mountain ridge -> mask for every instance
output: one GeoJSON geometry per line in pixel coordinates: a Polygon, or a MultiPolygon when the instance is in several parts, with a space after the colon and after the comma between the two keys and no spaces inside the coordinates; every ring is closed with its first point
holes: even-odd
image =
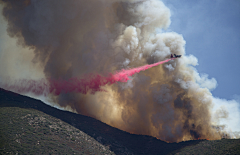
{"type": "Polygon", "coordinates": [[[60,110],[45,104],[41,101],[2,89],[0,89],[0,108],[20,108],[30,110],[36,110],[44,113],[62,121],[66,123],[84,133],[100,143],[99,146],[101,145],[109,150],[109,152],[113,152],[116,154],[174,154],[185,148],[198,145],[198,144],[207,140],[195,140],[177,143],[168,143],[155,138],[150,136],[142,135],[137,135],[126,132],[110,126],[102,122],[90,117],[65,111],[60,110]]]}

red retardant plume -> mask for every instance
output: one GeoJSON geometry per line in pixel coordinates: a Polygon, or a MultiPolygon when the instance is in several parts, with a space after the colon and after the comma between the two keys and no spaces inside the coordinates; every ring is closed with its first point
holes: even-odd
{"type": "Polygon", "coordinates": [[[19,93],[32,93],[36,95],[46,95],[50,93],[55,94],[53,95],[58,95],[62,93],[69,93],[73,92],[87,94],[89,91],[92,95],[93,94],[98,91],[106,91],[100,87],[103,86],[107,84],[113,84],[119,81],[120,82],[126,82],[128,81],[130,76],[134,75],[134,74],[167,62],[176,58],[171,58],[173,59],[168,59],[164,61],[158,62],[150,65],[146,65],[139,67],[125,70],[125,69],[119,71],[114,74],[109,74],[109,76],[105,77],[98,74],[95,75],[93,74],[88,75],[81,79],[79,78],[71,78],[67,80],[57,80],[49,79],[48,81],[41,79],[43,80],[25,80],[27,79],[17,81],[16,80],[14,84],[5,84],[4,83],[3,88],[19,93]]]}

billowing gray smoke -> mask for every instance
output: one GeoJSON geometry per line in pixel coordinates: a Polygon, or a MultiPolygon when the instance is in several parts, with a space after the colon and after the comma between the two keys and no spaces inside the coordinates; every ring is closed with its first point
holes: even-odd
{"type": "Polygon", "coordinates": [[[192,139],[216,139],[221,138],[221,133],[214,128],[211,122],[211,114],[209,110],[212,102],[212,96],[209,90],[215,87],[216,83],[215,79],[208,79],[199,75],[193,66],[197,65],[197,59],[193,56],[186,56],[184,48],[185,42],[182,36],[173,32],[164,33],[161,31],[170,25],[170,11],[160,0],[54,0],[7,0],[9,1],[1,0],[3,7],[3,14],[8,23],[7,33],[12,37],[18,38],[18,44],[26,49],[30,49],[34,51],[34,56],[33,63],[38,63],[42,66],[45,78],[58,79],[68,79],[72,77],[80,77],[88,73],[98,73],[104,75],[124,68],[135,67],[160,61],[169,58],[170,54],[181,54],[183,58],[173,60],[164,65],[149,69],[136,75],[127,83],[119,83],[103,87],[108,92],[98,92],[94,94],[63,93],[58,96],[51,96],[59,106],[69,108],[78,113],[90,116],[98,119],[108,124],[118,128],[132,133],[150,135],[166,141],[173,142],[192,139]]]}

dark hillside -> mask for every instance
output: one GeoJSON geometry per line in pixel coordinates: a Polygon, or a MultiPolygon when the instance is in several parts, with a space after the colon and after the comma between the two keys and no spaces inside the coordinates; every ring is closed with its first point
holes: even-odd
{"type": "MultiPolygon", "coordinates": [[[[110,150],[116,154],[174,154],[180,151],[184,151],[184,148],[194,147],[209,141],[203,140],[188,141],[179,143],[168,143],[149,136],[131,134],[110,126],[95,119],[66,111],[62,111],[47,105],[40,101],[11,92],[0,89],[0,114],[1,126],[0,130],[1,136],[0,154],[7,145],[9,145],[9,140],[15,136],[15,142],[20,145],[17,146],[25,149],[28,145],[23,145],[25,141],[20,142],[17,135],[12,135],[11,131],[18,130],[26,135],[36,138],[32,142],[33,145],[38,144],[38,141],[44,141],[44,145],[42,147],[46,150],[47,146],[51,146],[51,150],[57,150],[59,145],[64,144],[68,148],[72,148],[66,151],[75,151],[78,155],[79,153],[88,154],[96,154],[96,151],[100,151],[100,153],[111,154],[110,150]],[[80,138],[86,136],[90,139],[91,139],[89,143],[84,142],[87,138],[80,138]],[[10,124],[14,124],[18,124],[17,127],[10,124]],[[29,129],[23,129],[19,129],[24,127],[29,129]],[[84,153],[80,150],[85,149],[84,153]],[[90,146],[92,147],[86,150],[90,146]],[[58,127],[61,126],[61,129],[58,127]]],[[[235,147],[235,144],[229,148],[235,147]]],[[[59,154],[67,154],[62,152],[59,154]]]]}
{"type": "Polygon", "coordinates": [[[1,133],[0,148],[1,146],[0,154],[115,154],[109,150],[109,147],[103,145],[91,137],[70,125],[62,121],[44,113],[34,109],[27,109],[16,107],[0,107],[0,119],[1,117],[0,128],[1,133]]]}
{"type": "Polygon", "coordinates": [[[176,151],[178,155],[195,154],[201,154],[222,155],[240,155],[240,139],[224,139],[220,140],[208,141],[203,141],[195,145],[189,146],[186,147],[180,150],[176,151]]]}

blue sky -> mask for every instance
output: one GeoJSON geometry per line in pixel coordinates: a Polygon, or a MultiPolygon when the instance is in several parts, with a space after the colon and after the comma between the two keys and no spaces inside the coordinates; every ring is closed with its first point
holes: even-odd
{"type": "MultiPolygon", "coordinates": [[[[212,91],[213,96],[227,99],[231,99],[235,96],[240,101],[240,0],[162,0],[168,8],[170,8],[172,14],[171,19],[172,23],[167,31],[173,31],[183,35],[183,36],[186,41],[186,53],[194,55],[198,58],[199,65],[196,67],[199,73],[204,73],[208,74],[210,78],[214,77],[217,81],[218,85],[216,89],[212,91]]],[[[6,35],[5,33],[0,35],[6,35]]]]}
{"type": "Polygon", "coordinates": [[[204,73],[208,74],[210,78],[214,77],[217,81],[218,85],[216,89],[212,91],[213,96],[228,99],[239,99],[240,91],[240,0],[190,0],[163,0],[166,6],[170,8],[172,14],[171,19],[172,23],[167,31],[173,31],[183,35],[183,36],[186,41],[186,53],[194,55],[198,58],[199,65],[196,67],[199,73],[204,73]]]}
{"type": "MultiPolygon", "coordinates": [[[[210,79],[215,78],[218,83],[218,87],[212,91],[214,97],[213,102],[215,107],[212,112],[213,117],[216,111],[216,114],[218,109],[223,107],[230,113],[229,118],[219,124],[226,124],[234,131],[239,131],[240,127],[240,111],[239,113],[240,101],[240,0],[162,0],[168,8],[170,8],[172,14],[171,19],[172,22],[170,26],[166,31],[172,31],[183,35],[183,36],[186,41],[186,53],[191,54],[198,58],[199,65],[196,67],[199,73],[208,74],[210,79]],[[228,99],[234,99],[237,101],[231,100],[228,99]]],[[[31,50],[27,50],[20,46],[16,46],[16,40],[9,37],[6,32],[7,24],[0,15],[0,21],[1,25],[0,30],[0,55],[3,59],[0,61],[6,66],[0,67],[0,73],[4,74],[8,73],[10,77],[15,77],[22,78],[27,77],[31,79],[39,79],[39,77],[45,77],[41,65],[34,66],[31,60],[35,57],[31,50]],[[25,54],[19,54],[22,50],[25,54]]],[[[39,98],[46,103],[51,104],[46,98],[39,98]]]]}

